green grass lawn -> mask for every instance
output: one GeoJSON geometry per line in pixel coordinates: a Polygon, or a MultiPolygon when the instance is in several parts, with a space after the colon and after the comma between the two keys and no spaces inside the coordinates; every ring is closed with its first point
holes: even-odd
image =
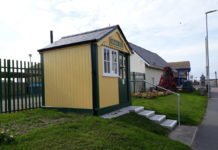
{"type": "MultiPolygon", "coordinates": [[[[181,122],[182,124],[191,125],[198,125],[200,124],[205,112],[207,104],[207,97],[201,96],[200,96],[196,93],[181,93],[181,122]]],[[[155,113],[165,114],[168,118],[177,120],[177,107],[178,109],[177,100],[177,96],[175,95],[167,95],[169,96],[158,97],[153,99],[133,98],[132,97],[132,101],[133,105],[140,106],[144,106],[146,110],[147,109],[154,110],[157,112],[155,113]]]]}
{"type": "Polygon", "coordinates": [[[0,129],[4,128],[12,130],[16,134],[15,139],[15,143],[8,145],[4,144],[0,144],[0,149],[3,150],[53,150],[121,150],[188,150],[191,148],[185,145],[167,138],[169,131],[162,127],[141,116],[139,116],[133,113],[128,114],[115,119],[103,119],[99,117],[84,115],[73,113],[64,113],[53,110],[34,109],[36,110],[32,110],[8,114],[0,114],[0,129]]]}

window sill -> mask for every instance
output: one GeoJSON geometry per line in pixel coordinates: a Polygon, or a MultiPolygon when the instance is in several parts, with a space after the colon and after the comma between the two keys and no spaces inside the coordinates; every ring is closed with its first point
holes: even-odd
{"type": "Polygon", "coordinates": [[[103,74],[103,77],[108,77],[115,78],[119,78],[119,75],[115,75],[107,74],[103,74]]]}

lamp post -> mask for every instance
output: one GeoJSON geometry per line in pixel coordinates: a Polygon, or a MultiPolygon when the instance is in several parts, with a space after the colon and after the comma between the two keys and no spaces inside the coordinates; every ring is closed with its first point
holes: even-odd
{"type": "Polygon", "coordinates": [[[205,13],[206,17],[206,34],[205,41],[206,55],[206,80],[207,82],[206,83],[208,95],[209,98],[210,96],[210,83],[209,78],[210,80],[209,73],[209,53],[208,38],[208,28],[207,15],[210,13],[216,12],[218,10],[211,10],[213,11],[209,11],[205,13]]]}
{"type": "Polygon", "coordinates": [[[31,60],[32,54],[29,54],[30,60],[30,66],[31,64],[31,60]]]}
{"type": "MultiPolygon", "coordinates": [[[[30,60],[30,68],[28,69],[32,69],[32,64],[31,57],[32,59],[32,54],[29,54],[30,60]]],[[[30,86],[30,92],[31,94],[33,90],[32,89],[32,85],[28,85],[30,86]]],[[[31,79],[32,78],[29,78],[29,82],[31,79]]],[[[32,72],[31,70],[31,74],[32,76],[32,72]]],[[[31,83],[33,82],[32,80],[31,83]]]]}

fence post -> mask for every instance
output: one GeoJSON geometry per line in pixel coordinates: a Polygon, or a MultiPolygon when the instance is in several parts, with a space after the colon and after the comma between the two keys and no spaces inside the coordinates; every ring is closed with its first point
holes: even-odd
{"type": "Polygon", "coordinates": [[[35,102],[36,104],[35,105],[37,109],[38,105],[38,101],[37,103],[38,100],[37,95],[37,76],[36,78],[37,72],[37,65],[35,61],[34,66],[34,88],[35,102]]]}
{"type": "Polygon", "coordinates": [[[26,61],[24,61],[24,87],[26,88],[24,88],[25,102],[25,109],[27,109],[27,74],[26,61]]]}
{"type": "Polygon", "coordinates": [[[135,83],[136,85],[135,78],[135,72],[133,72],[133,82],[134,80],[133,85],[133,90],[135,94],[136,90],[135,92],[135,85],[136,87],[135,83]]]}
{"type": "Polygon", "coordinates": [[[6,78],[7,69],[6,64],[7,66],[6,59],[4,59],[4,66],[3,64],[4,68],[4,98],[5,110],[4,108],[5,112],[6,113],[8,109],[8,105],[6,104],[8,104],[7,99],[7,76],[6,78]]]}
{"type": "Polygon", "coordinates": [[[30,79],[31,81],[30,77],[31,79],[30,72],[30,62],[28,62],[28,70],[27,68],[28,76],[28,102],[29,106],[28,107],[29,109],[32,108],[31,101],[31,83],[30,79]]]}
{"type": "Polygon", "coordinates": [[[24,108],[24,104],[23,93],[23,70],[22,61],[20,61],[20,83],[21,91],[20,89],[21,99],[21,110],[25,109],[24,108]]]}
{"type": "Polygon", "coordinates": [[[33,62],[30,63],[31,73],[31,80],[30,78],[31,82],[31,94],[32,104],[32,108],[35,108],[35,104],[33,90],[33,62]]]}
{"type": "Polygon", "coordinates": [[[16,77],[17,80],[16,87],[17,85],[16,89],[16,93],[17,97],[16,102],[17,100],[17,110],[21,110],[18,108],[20,108],[19,95],[19,72],[18,61],[16,61],[16,73],[17,79],[16,77]]]}
{"type": "Polygon", "coordinates": [[[11,112],[11,76],[10,69],[11,71],[10,64],[10,60],[7,60],[7,66],[8,80],[7,78],[8,82],[8,94],[7,92],[8,98],[8,111],[11,112]]]}
{"type": "Polygon", "coordinates": [[[14,64],[14,60],[12,60],[12,80],[13,78],[12,82],[13,94],[13,109],[14,113],[16,109],[15,106],[15,70],[14,72],[15,69],[14,64]]]}
{"type": "MultiPolygon", "coordinates": [[[[146,92],[146,82],[144,82],[144,92],[146,92]]],[[[143,77],[144,75],[144,80],[146,80],[146,74],[144,72],[143,77]]]]}

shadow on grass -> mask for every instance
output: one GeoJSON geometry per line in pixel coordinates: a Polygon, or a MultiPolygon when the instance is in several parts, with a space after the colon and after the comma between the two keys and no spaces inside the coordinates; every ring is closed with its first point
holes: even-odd
{"type": "Polygon", "coordinates": [[[144,117],[136,114],[134,113],[131,113],[124,115],[120,117],[113,119],[114,120],[122,122],[129,125],[135,126],[142,129],[159,135],[166,136],[167,136],[169,132],[170,131],[165,128],[144,117]]]}

